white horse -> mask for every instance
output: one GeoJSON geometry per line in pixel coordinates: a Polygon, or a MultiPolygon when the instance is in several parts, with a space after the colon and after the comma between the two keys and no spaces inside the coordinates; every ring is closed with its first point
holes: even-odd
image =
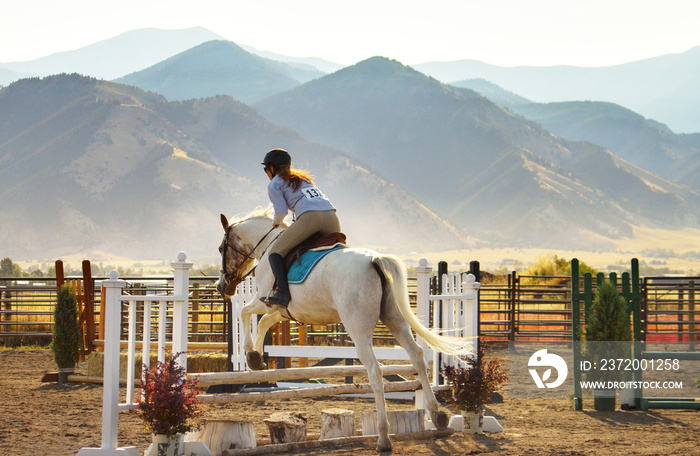
{"type": "MultiPolygon", "coordinates": [[[[432,391],[421,346],[414,339],[411,328],[433,349],[458,356],[471,354],[466,339],[437,335],[423,326],[409,307],[406,269],[399,259],[365,249],[345,248],[330,252],[313,270],[304,283],[290,286],[291,298],[289,313],[300,322],[323,325],[341,322],[354,343],[359,359],[366,368],[376,401],[379,435],[377,451],[391,450],[381,367],[374,354],[372,345],[374,328],[380,319],[407,352],[420,380],[431,419],[439,430],[447,426],[447,414],[438,411],[438,403],[432,391]]],[[[222,213],[221,221],[226,234],[219,248],[223,266],[217,288],[224,296],[233,296],[237,284],[252,270],[257,259],[256,278],[257,292],[251,301],[242,308],[240,317],[244,326],[244,348],[249,366],[253,369],[262,369],[262,353],[265,334],[273,324],[284,319],[276,306],[269,307],[258,298],[271,294],[274,278],[267,259],[267,249],[287,225],[273,229],[270,208],[257,210],[230,224],[222,213]],[[251,320],[252,314],[265,314],[260,320],[256,341],[252,343],[251,320]]]]}

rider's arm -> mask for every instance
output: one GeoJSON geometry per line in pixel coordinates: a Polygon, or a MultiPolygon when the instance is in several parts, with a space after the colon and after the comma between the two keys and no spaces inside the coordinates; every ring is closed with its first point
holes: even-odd
{"type": "Polygon", "coordinates": [[[287,214],[289,209],[285,198],[283,192],[278,183],[273,180],[268,184],[268,194],[274,210],[273,223],[273,227],[278,227],[283,221],[287,214]]]}

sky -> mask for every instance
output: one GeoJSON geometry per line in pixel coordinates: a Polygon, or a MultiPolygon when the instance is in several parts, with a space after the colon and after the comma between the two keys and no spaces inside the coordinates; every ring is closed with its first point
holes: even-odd
{"type": "Polygon", "coordinates": [[[350,2],[327,0],[170,0],[166,1],[136,0],[105,1],[99,0],[0,0],[0,62],[27,61],[62,51],[77,49],[139,28],[179,29],[202,26],[232,41],[261,50],[296,57],[319,57],[346,66],[376,55],[397,59],[405,64],[472,59],[500,66],[535,65],[607,66],[672,53],[681,53],[700,44],[700,0],[491,0],[355,0],[350,2]]]}

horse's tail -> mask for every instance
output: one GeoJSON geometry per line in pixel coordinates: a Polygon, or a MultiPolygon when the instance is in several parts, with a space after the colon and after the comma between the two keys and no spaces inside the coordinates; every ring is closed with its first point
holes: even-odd
{"type": "Polygon", "coordinates": [[[418,319],[410,307],[408,294],[406,269],[399,259],[393,256],[381,255],[373,258],[372,263],[380,276],[384,286],[383,299],[389,306],[394,301],[401,314],[415,332],[419,336],[433,349],[443,353],[459,356],[472,355],[471,342],[468,338],[441,335],[425,327],[418,319]]]}

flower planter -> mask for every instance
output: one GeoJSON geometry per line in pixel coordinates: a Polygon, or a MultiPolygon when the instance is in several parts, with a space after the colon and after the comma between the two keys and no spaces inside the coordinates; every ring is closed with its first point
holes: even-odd
{"type": "Polygon", "coordinates": [[[73,367],[69,368],[59,368],[58,371],[58,381],[61,385],[68,382],[68,376],[74,374],[75,369],[76,368],[73,367]]]}
{"type": "Polygon", "coordinates": [[[171,436],[157,434],[152,435],[152,444],[145,453],[145,456],[180,456],[184,451],[184,435],[180,434],[176,434],[171,436]]]}
{"type": "Polygon", "coordinates": [[[479,412],[472,412],[462,411],[461,413],[463,417],[463,427],[464,433],[471,434],[483,434],[483,421],[484,416],[483,411],[479,412]]]}
{"type": "Polygon", "coordinates": [[[594,409],[597,411],[614,411],[616,402],[615,395],[615,389],[610,389],[598,390],[594,389],[594,409]]]}

